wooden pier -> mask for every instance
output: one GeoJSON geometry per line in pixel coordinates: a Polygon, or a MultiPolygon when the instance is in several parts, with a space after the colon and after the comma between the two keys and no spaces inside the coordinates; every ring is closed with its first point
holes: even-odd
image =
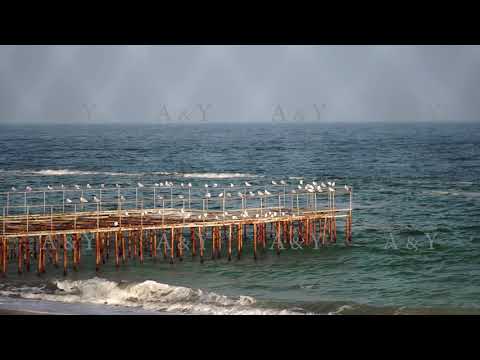
{"type": "Polygon", "coordinates": [[[109,261],[113,261],[117,268],[133,260],[143,263],[147,258],[153,261],[181,261],[187,256],[202,262],[208,257],[215,260],[224,257],[230,260],[250,256],[257,261],[259,253],[271,248],[277,254],[291,248],[320,247],[337,242],[337,225],[343,222],[343,235],[345,244],[350,246],[352,239],[352,188],[347,186],[339,190],[329,186],[324,189],[318,185],[286,185],[265,187],[260,185],[237,186],[208,188],[193,188],[191,184],[178,186],[168,182],[147,187],[141,184],[137,187],[91,188],[67,190],[62,186],[60,190],[30,191],[2,193],[5,201],[1,218],[2,230],[0,234],[0,273],[6,276],[9,265],[16,265],[19,274],[36,270],[38,274],[45,273],[48,263],[57,268],[62,268],[65,276],[70,269],[78,272],[87,241],[92,247],[97,272],[109,261]]]}

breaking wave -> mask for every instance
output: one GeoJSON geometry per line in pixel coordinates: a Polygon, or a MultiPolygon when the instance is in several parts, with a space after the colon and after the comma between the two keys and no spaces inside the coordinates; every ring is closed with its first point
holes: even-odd
{"type": "Polygon", "coordinates": [[[182,177],[189,178],[195,178],[216,179],[220,179],[239,178],[250,178],[257,177],[257,175],[245,173],[185,173],[182,177]]]}
{"type": "Polygon", "coordinates": [[[233,315],[291,315],[303,313],[284,309],[261,308],[254,298],[247,296],[229,297],[211,292],[179,286],[173,286],[149,280],[145,282],[125,284],[96,277],[91,279],[74,281],[67,280],[63,281],[56,281],[42,288],[30,287],[15,288],[11,290],[1,290],[0,294],[6,296],[16,296],[27,299],[64,302],[69,303],[82,303],[129,307],[161,312],[190,314],[233,315]]]}

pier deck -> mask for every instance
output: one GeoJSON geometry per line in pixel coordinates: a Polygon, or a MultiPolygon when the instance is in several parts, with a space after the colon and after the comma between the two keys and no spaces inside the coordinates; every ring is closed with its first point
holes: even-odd
{"type": "Polygon", "coordinates": [[[321,188],[293,190],[284,186],[277,192],[253,192],[245,187],[235,196],[228,192],[236,189],[215,189],[216,197],[212,199],[208,189],[206,196],[202,196],[203,189],[184,188],[182,183],[182,188],[168,187],[167,194],[158,195],[158,186],[118,189],[56,190],[3,194],[6,201],[1,219],[2,229],[0,236],[0,272],[6,275],[9,262],[15,261],[19,273],[30,271],[31,263],[35,261],[38,274],[45,272],[47,259],[58,268],[62,262],[64,274],[68,271],[68,264],[70,257],[74,271],[79,269],[82,251],[82,241],[95,239],[95,263],[98,271],[112,253],[117,267],[133,258],[138,258],[142,264],[146,255],[155,260],[161,256],[171,262],[184,259],[186,250],[203,262],[207,251],[213,260],[225,255],[230,261],[232,256],[241,257],[247,242],[256,260],[258,249],[266,249],[269,241],[278,254],[295,243],[304,246],[324,246],[337,241],[337,219],[344,219],[343,233],[346,245],[350,245],[352,236],[352,189],[347,187],[340,191],[330,188],[324,192],[321,188]],[[80,201],[74,204],[67,198],[68,192],[78,192],[80,201]],[[12,200],[14,196],[21,197],[23,204],[19,205],[12,200]],[[95,197],[95,204],[87,201],[84,194],[95,197]],[[336,199],[343,196],[344,201],[338,207],[336,199]],[[127,196],[136,199],[128,202],[127,196]]]}

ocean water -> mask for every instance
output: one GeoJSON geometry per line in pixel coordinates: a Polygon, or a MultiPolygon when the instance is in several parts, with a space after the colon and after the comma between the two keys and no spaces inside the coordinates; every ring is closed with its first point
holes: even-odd
{"type": "Polygon", "coordinates": [[[248,180],[256,185],[282,179],[295,183],[300,179],[321,181],[332,180],[353,185],[353,247],[344,247],[341,232],[337,244],[318,249],[285,250],[278,256],[269,249],[256,262],[248,253],[240,260],[206,260],[204,264],[190,258],[172,265],[162,259],[155,263],[148,259],[143,265],[131,263],[117,271],[111,262],[95,273],[92,255],[85,248],[80,272],[64,275],[49,264],[46,275],[38,276],[34,273],[19,275],[11,264],[8,276],[0,280],[0,306],[60,313],[156,313],[217,314],[445,314],[480,313],[480,124],[278,124],[205,124],[197,125],[62,125],[0,126],[0,191],[7,191],[13,186],[23,190],[28,185],[36,189],[52,186],[82,184],[133,185],[140,181],[146,184],[162,181],[226,184],[248,180]]]}

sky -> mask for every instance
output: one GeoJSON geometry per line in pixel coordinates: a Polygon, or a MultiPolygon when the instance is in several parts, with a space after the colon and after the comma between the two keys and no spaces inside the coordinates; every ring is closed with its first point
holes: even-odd
{"type": "Polygon", "coordinates": [[[109,122],[136,123],[140,122],[153,123],[162,122],[183,123],[209,121],[214,122],[313,121],[335,122],[474,121],[480,120],[480,46],[197,46],[0,46],[0,123],[100,123],[109,122]]]}

